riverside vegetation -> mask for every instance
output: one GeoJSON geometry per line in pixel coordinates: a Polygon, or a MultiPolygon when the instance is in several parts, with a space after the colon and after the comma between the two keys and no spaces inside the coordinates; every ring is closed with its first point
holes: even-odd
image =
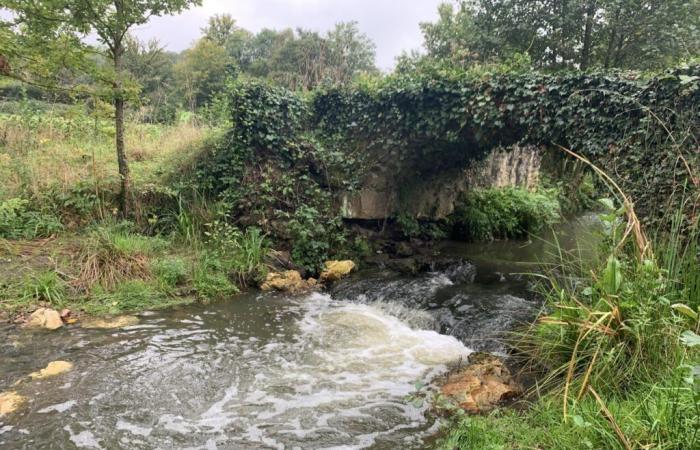
{"type": "MultiPolygon", "coordinates": [[[[7,262],[3,284],[3,314],[13,316],[42,305],[94,314],[110,314],[227,297],[264,279],[269,248],[288,248],[294,261],[312,274],[331,256],[362,256],[373,245],[345,228],[333,201],[333,189],[353,189],[358,182],[350,166],[361,162],[344,159],[340,150],[303,131],[305,101],[281,89],[256,83],[231,85],[227,102],[234,119],[209,126],[190,116],[171,126],[133,125],[128,140],[140,150],[133,162],[135,215],[130,222],[117,220],[115,186],[109,171],[110,126],[80,115],[70,119],[24,109],[3,117],[8,180],[2,204],[2,253],[7,262]],[[59,170],[48,162],[64,161],[59,170]]],[[[698,312],[697,219],[687,214],[696,198],[688,195],[664,228],[642,246],[628,236],[631,204],[618,194],[618,203],[603,203],[607,237],[600,261],[577,260],[571,255],[561,255],[561,264],[547,269],[548,281],[539,286],[547,303],[546,312],[534,325],[511,339],[516,354],[545,374],[533,403],[523,411],[501,409],[485,417],[457,415],[440,444],[445,448],[514,448],[563,445],[567,448],[632,448],[651,445],[663,448],[691,448],[697,444],[698,406],[697,334],[698,312]]],[[[562,206],[569,198],[554,182],[534,193],[519,188],[475,190],[465,195],[447,223],[428,224],[406,215],[396,218],[396,225],[404,238],[455,237],[474,240],[524,236],[560,219],[562,206]]],[[[664,218],[645,216],[653,224],[664,218]]]]}
{"type": "MultiPolygon", "coordinates": [[[[446,449],[572,448],[627,448],[689,449],[700,447],[700,250],[699,246],[700,166],[700,65],[665,61],[650,65],[656,72],[588,71],[554,70],[544,49],[534,61],[529,53],[512,53],[495,64],[471,59],[469,52],[439,56],[450,46],[438,45],[466,15],[465,5],[452,22],[441,9],[442,23],[424,27],[430,53],[424,58],[403,58],[396,73],[382,77],[366,59],[372,48],[352,26],[339,27],[322,42],[341,42],[344,34],[365,43],[356,66],[325,78],[315,71],[273,70],[286,53],[280,49],[263,61],[239,59],[238,71],[208,66],[198,81],[186,76],[204,55],[237,55],[236,36],[249,43],[256,40],[222,16],[211,22],[204,37],[179,63],[180,93],[186,92],[187,104],[174,105],[153,85],[147,107],[130,109],[124,136],[131,170],[128,215],[122,208],[123,182],[112,150],[118,133],[108,104],[84,93],[52,103],[44,89],[20,87],[16,80],[0,79],[5,97],[0,115],[0,248],[0,317],[14,322],[42,305],[88,315],[118,314],[194,302],[235,301],[235,293],[260,285],[280,260],[310,276],[319,274],[328,259],[352,258],[362,264],[384,247],[343,219],[342,197],[360,192],[366,176],[379,167],[392,174],[392,183],[409,187],[450,167],[466,167],[495,150],[519,144],[539,145],[547,160],[540,185],[532,189],[518,187],[473,189],[461,194],[450,217],[432,221],[410,213],[410,193],[400,214],[364,226],[393,233],[393,239],[411,242],[450,238],[476,241],[530,237],[575,211],[595,209],[606,231],[598,256],[588,259],[553,246],[559,263],[543,266],[535,284],[546,305],[537,321],[507,337],[514,358],[539,376],[519,407],[499,409],[485,416],[468,415],[436,394],[434,405],[451,413],[436,445],[446,449]]],[[[283,47],[321,41],[319,36],[293,33],[275,44],[283,47]]],[[[131,63],[143,62],[147,49],[132,41],[131,63]]],[[[588,66],[608,46],[589,42],[588,66]]],[[[0,46],[0,74],[5,75],[3,52],[0,46]]]]}

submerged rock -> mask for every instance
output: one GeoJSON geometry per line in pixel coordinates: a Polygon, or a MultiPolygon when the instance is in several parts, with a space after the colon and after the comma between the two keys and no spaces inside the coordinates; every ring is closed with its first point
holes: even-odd
{"type": "Polygon", "coordinates": [[[321,281],[336,281],[346,276],[352,272],[355,268],[355,263],[350,260],[345,260],[339,261],[333,260],[325,262],[325,270],[321,273],[320,277],[321,281]]]}
{"type": "Polygon", "coordinates": [[[446,381],[442,386],[440,390],[443,395],[454,402],[461,408],[471,413],[485,412],[493,409],[502,402],[522,394],[523,389],[513,378],[509,370],[505,365],[502,359],[488,353],[472,353],[469,357],[469,364],[449,374],[446,381]]]}
{"type": "Polygon", "coordinates": [[[13,391],[6,392],[0,393],[0,417],[12,413],[21,407],[26,402],[26,398],[20,395],[13,391]]]}
{"type": "Polygon", "coordinates": [[[30,315],[27,324],[28,327],[37,328],[42,328],[50,330],[54,330],[63,326],[63,322],[59,313],[53,309],[47,308],[39,308],[30,315]]]}
{"type": "Polygon", "coordinates": [[[35,380],[45,379],[51,377],[56,376],[68,372],[73,369],[73,364],[69,362],[65,361],[55,361],[48,364],[46,368],[40,370],[40,371],[29,374],[29,377],[35,380]]]}
{"type": "Polygon", "coordinates": [[[295,270],[289,270],[281,272],[269,272],[265,280],[259,287],[264,291],[271,291],[275,290],[285,292],[296,293],[308,291],[314,288],[317,284],[317,280],[310,278],[308,280],[304,280],[299,272],[295,270]]]}
{"type": "Polygon", "coordinates": [[[135,316],[122,315],[124,316],[118,316],[107,318],[90,318],[85,320],[81,323],[82,328],[97,329],[111,329],[122,328],[135,325],[139,323],[139,319],[135,316]]]}

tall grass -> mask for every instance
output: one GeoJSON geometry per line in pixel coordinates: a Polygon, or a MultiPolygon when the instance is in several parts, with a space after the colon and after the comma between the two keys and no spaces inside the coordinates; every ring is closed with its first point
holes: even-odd
{"type": "Polygon", "coordinates": [[[545,313],[528,329],[514,336],[515,353],[546,375],[536,384],[534,405],[525,412],[500,412],[485,418],[465,418],[457,420],[441,443],[442,448],[638,448],[685,449],[700,448],[700,357],[697,346],[686,345],[700,326],[700,310],[698,256],[698,221],[689,223],[678,214],[669,230],[657,233],[653,241],[648,240],[636,221],[631,202],[625,200],[622,206],[606,201],[607,210],[600,214],[605,232],[600,261],[578,261],[579,256],[559,250],[560,260],[548,268],[538,289],[545,301],[545,313]]]}

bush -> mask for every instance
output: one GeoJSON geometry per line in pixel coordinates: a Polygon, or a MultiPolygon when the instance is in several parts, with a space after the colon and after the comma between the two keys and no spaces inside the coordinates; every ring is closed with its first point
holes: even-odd
{"type": "Polygon", "coordinates": [[[561,218],[557,192],[550,190],[532,192],[519,188],[494,188],[470,191],[463,195],[458,202],[454,213],[450,218],[454,236],[460,239],[476,241],[511,238],[519,238],[541,230],[545,226],[558,222],[561,218]]]}
{"type": "Polygon", "coordinates": [[[29,201],[22,199],[15,198],[0,202],[0,238],[11,239],[33,239],[43,237],[48,237],[61,231],[64,228],[58,218],[52,215],[30,210],[29,207],[29,201]]]}

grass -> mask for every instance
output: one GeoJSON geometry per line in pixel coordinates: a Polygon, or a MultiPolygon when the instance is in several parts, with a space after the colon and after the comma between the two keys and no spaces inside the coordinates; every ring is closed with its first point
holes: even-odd
{"type": "Polygon", "coordinates": [[[126,124],[126,145],[130,162],[137,223],[115,223],[114,197],[117,171],[112,121],[96,112],[89,116],[80,108],[34,111],[29,108],[15,108],[14,114],[0,113],[0,237],[0,257],[7,258],[0,275],[0,316],[12,316],[28,312],[39,305],[60,306],[91,314],[135,311],[200,300],[209,300],[229,297],[265,275],[264,258],[268,250],[266,238],[257,230],[241,232],[232,227],[207,228],[207,224],[216,223],[214,211],[204,199],[187,191],[186,198],[179,190],[180,175],[217,131],[190,119],[173,125],[126,124]]]}
{"type": "MultiPolygon", "coordinates": [[[[117,164],[114,149],[114,128],[109,120],[90,117],[79,111],[72,115],[28,112],[21,114],[0,114],[0,179],[4,179],[0,191],[0,199],[19,197],[32,198],[42,198],[47,191],[69,192],[81,183],[88,181],[89,186],[100,195],[102,190],[110,190],[117,177],[117,164]]],[[[195,122],[182,122],[171,126],[137,123],[127,123],[125,137],[132,175],[132,182],[136,190],[152,184],[158,184],[174,170],[193,157],[212,130],[195,122]]]]}
{"type": "Polygon", "coordinates": [[[178,237],[148,236],[135,233],[133,224],[104,222],[78,234],[62,234],[59,238],[39,242],[23,241],[0,241],[0,257],[8,263],[3,266],[3,278],[0,282],[0,316],[11,317],[29,312],[39,306],[66,307],[77,313],[96,314],[110,314],[160,308],[196,301],[208,301],[229,298],[265,274],[264,260],[268,246],[265,236],[253,229],[243,233],[232,227],[224,238],[219,233],[204,235],[199,249],[180,242],[178,237]]]}
{"type": "Polygon", "coordinates": [[[658,234],[653,247],[634,223],[635,216],[628,206],[617,209],[605,202],[611,208],[601,215],[606,231],[603,259],[591,263],[563,253],[558,264],[551,267],[540,289],[546,301],[545,312],[531,327],[511,339],[517,354],[546,376],[538,383],[532,404],[523,411],[501,411],[486,417],[457,417],[447,427],[439,448],[492,449],[558,448],[567,449],[685,449],[700,448],[700,357],[698,346],[686,345],[681,336],[689,343],[700,329],[700,307],[698,259],[698,222],[684,228],[677,224],[668,232],[658,234]]]}

